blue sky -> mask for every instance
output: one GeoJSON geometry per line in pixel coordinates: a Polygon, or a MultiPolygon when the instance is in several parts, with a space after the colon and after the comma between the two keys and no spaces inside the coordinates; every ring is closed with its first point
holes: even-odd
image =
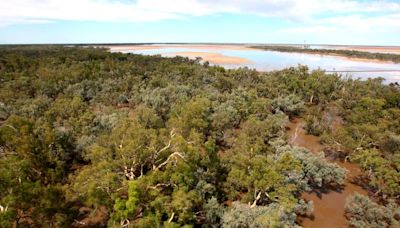
{"type": "Polygon", "coordinates": [[[221,42],[244,43],[303,43],[338,44],[383,45],[400,45],[400,0],[214,0],[121,0],[117,1],[107,0],[0,0],[0,44],[21,43],[98,43],[171,42],[221,42]]]}

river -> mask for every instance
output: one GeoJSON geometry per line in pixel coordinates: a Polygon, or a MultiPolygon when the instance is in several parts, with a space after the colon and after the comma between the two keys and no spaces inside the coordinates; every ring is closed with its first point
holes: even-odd
{"type": "MultiPolygon", "coordinates": [[[[331,190],[322,193],[320,192],[302,193],[302,198],[308,200],[312,200],[314,204],[314,212],[312,217],[305,217],[299,218],[302,225],[307,228],[327,228],[348,227],[348,222],[344,215],[346,198],[356,192],[364,195],[368,195],[367,191],[359,186],[353,183],[354,179],[362,174],[357,165],[351,163],[338,161],[339,160],[333,160],[331,161],[348,170],[348,175],[343,189],[339,190],[331,190]]],[[[303,122],[299,119],[294,119],[287,126],[289,129],[287,133],[289,137],[289,143],[294,146],[298,146],[306,148],[312,152],[315,153],[323,151],[324,147],[320,142],[320,138],[312,135],[307,135],[305,130],[303,128],[303,122]]]]}
{"type": "Polygon", "coordinates": [[[198,56],[206,60],[215,65],[220,65],[229,68],[247,67],[256,69],[260,71],[280,70],[289,67],[298,66],[298,64],[306,65],[312,70],[319,69],[323,69],[329,72],[335,71],[343,75],[361,79],[381,77],[385,78],[385,83],[396,82],[400,82],[400,64],[371,60],[345,58],[347,57],[324,55],[300,53],[290,53],[271,51],[260,50],[238,45],[149,45],[143,46],[139,45],[125,48],[117,47],[110,47],[111,51],[118,51],[128,53],[151,55],[155,55],[159,54],[168,57],[172,57],[178,55],[186,57],[194,58],[198,56]]]}

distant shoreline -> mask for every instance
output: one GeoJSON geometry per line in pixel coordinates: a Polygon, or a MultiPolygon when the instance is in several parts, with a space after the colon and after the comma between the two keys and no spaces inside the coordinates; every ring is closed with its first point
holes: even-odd
{"type": "MultiPolygon", "coordinates": [[[[312,48],[306,47],[280,46],[251,46],[252,48],[257,49],[269,51],[285,52],[294,53],[300,53],[320,55],[326,55],[330,56],[343,57],[358,61],[370,62],[383,62],[400,63],[400,53],[398,54],[388,53],[388,49],[381,49],[377,48],[373,50],[380,50],[381,52],[360,51],[360,50],[351,49],[351,47],[347,47],[350,49],[341,49],[337,48],[337,49],[312,48]]],[[[400,49],[397,50],[400,52],[400,49]]]]}
{"type": "Polygon", "coordinates": [[[223,64],[234,65],[250,63],[252,62],[248,59],[234,56],[228,56],[221,53],[215,52],[210,52],[210,50],[216,51],[223,50],[251,50],[253,49],[246,46],[232,45],[179,45],[175,44],[171,45],[155,44],[157,45],[137,45],[115,46],[103,46],[108,49],[112,52],[125,52],[147,50],[153,50],[169,48],[188,48],[196,50],[194,51],[168,52],[163,54],[163,55],[168,57],[177,56],[187,57],[193,59],[200,57],[204,61],[206,61],[212,64],[223,64]]]}
{"type": "MultiPolygon", "coordinates": [[[[146,50],[150,50],[170,48],[187,48],[199,50],[197,57],[201,57],[206,61],[216,64],[230,64],[247,63],[250,61],[246,59],[239,60],[232,56],[227,56],[221,55],[217,58],[211,57],[210,52],[206,53],[201,51],[208,50],[250,50],[252,49],[285,52],[302,53],[316,55],[323,55],[344,58],[355,61],[366,62],[375,62],[398,63],[400,62],[400,47],[367,46],[341,46],[337,45],[323,46],[315,46],[322,48],[306,49],[301,48],[301,45],[283,46],[273,45],[269,46],[265,45],[255,46],[251,46],[244,44],[146,44],[142,45],[138,44],[131,44],[127,45],[116,45],[94,46],[97,47],[107,48],[114,52],[124,52],[146,50]],[[398,50],[399,54],[393,54],[398,50]],[[328,47],[331,49],[324,49],[324,47],[328,47]],[[234,60],[231,62],[228,60],[234,60]]],[[[193,53],[186,55],[181,53],[182,56],[194,58],[193,53]]]]}
{"type": "MultiPolygon", "coordinates": [[[[305,44],[272,43],[230,43],[228,42],[224,43],[202,42],[196,43],[168,42],[161,42],[157,43],[147,42],[142,42],[140,43],[50,43],[14,44],[0,44],[0,48],[3,47],[9,47],[32,46],[54,46],[89,47],[122,47],[151,46],[169,46],[174,45],[183,46],[224,46],[241,47],[239,48],[256,46],[263,47],[269,46],[270,47],[277,47],[281,46],[299,48],[303,47],[305,44]]],[[[369,45],[341,44],[306,44],[307,46],[314,47],[319,47],[322,49],[347,50],[361,51],[366,52],[377,53],[396,54],[400,54],[400,46],[392,45],[369,45]]]]}
{"type": "Polygon", "coordinates": [[[239,57],[229,56],[224,55],[219,53],[201,52],[176,52],[174,53],[166,53],[166,55],[181,56],[191,58],[201,57],[203,61],[207,61],[213,64],[231,64],[236,65],[240,64],[253,63],[248,59],[239,57]]]}
{"type": "Polygon", "coordinates": [[[152,45],[117,45],[99,46],[101,47],[108,48],[112,51],[128,51],[149,50],[157,49],[172,48],[186,48],[204,50],[249,50],[253,49],[245,45],[239,45],[223,44],[219,45],[191,44],[186,45],[180,44],[154,44],[152,45]]]}
{"type": "MultiPolygon", "coordinates": [[[[136,43],[36,43],[14,44],[11,43],[7,44],[0,44],[0,48],[2,46],[92,46],[96,47],[105,46],[132,46],[155,45],[212,45],[216,46],[221,45],[244,46],[280,46],[299,47],[304,46],[304,44],[286,43],[233,43],[225,42],[227,43],[205,42],[197,42],[189,43],[181,42],[160,42],[156,43],[152,42],[140,42],[136,43]]],[[[318,44],[308,43],[307,45],[311,46],[315,46],[335,48],[339,49],[344,48],[355,50],[361,49],[364,50],[395,50],[400,52],[400,45],[366,45],[344,44],[318,44]]]]}

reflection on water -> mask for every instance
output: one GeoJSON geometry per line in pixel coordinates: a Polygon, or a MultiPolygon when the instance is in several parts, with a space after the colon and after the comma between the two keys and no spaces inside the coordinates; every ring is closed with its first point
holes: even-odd
{"type": "Polygon", "coordinates": [[[220,64],[223,66],[229,68],[247,67],[254,68],[261,71],[280,70],[288,67],[297,66],[298,64],[307,65],[311,70],[318,69],[323,69],[327,71],[343,71],[342,75],[348,75],[357,78],[365,79],[371,77],[371,78],[382,77],[386,79],[386,83],[395,82],[400,82],[400,64],[370,61],[372,62],[352,60],[347,58],[341,57],[322,55],[318,55],[299,53],[289,53],[270,51],[245,49],[243,50],[222,50],[208,49],[184,48],[167,47],[160,49],[139,50],[127,51],[129,52],[139,54],[153,55],[160,54],[164,56],[170,57],[171,53],[182,52],[201,52],[220,53],[226,56],[239,57],[249,59],[252,63],[229,65],[231,64],[220,64]],[[373,72],[353,72],[355,71],[375,71],[373,72]]]}

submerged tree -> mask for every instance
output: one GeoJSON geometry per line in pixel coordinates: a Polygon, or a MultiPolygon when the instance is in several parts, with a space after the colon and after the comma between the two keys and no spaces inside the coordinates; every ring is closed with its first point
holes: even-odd
{"type": "Polygon", "coordinates": [[[226,212],[223,216],[222,220],[223,222],[222,226],[228,228],[251,227],[255,227],[259,228],[264,227],[301,227],[296,224],[296,215],[292,212],[286,210],[277,204],[271,204],[267,206],[262,206],[252,207],[248,205],[237,202],[233,202],[232,208],[226,212]]]}
{"type": "Polygon", "coordinates": [[[400,226],[400,209],[395,202],[390,202],[387,207],[381,206],[372,201],[366,196],[361,195],[357,193],[347,198],[345,212],[346,210],[346,216],[349,218],[350,226],[358,228],[365,227],[396,227],[400,226]]]}

